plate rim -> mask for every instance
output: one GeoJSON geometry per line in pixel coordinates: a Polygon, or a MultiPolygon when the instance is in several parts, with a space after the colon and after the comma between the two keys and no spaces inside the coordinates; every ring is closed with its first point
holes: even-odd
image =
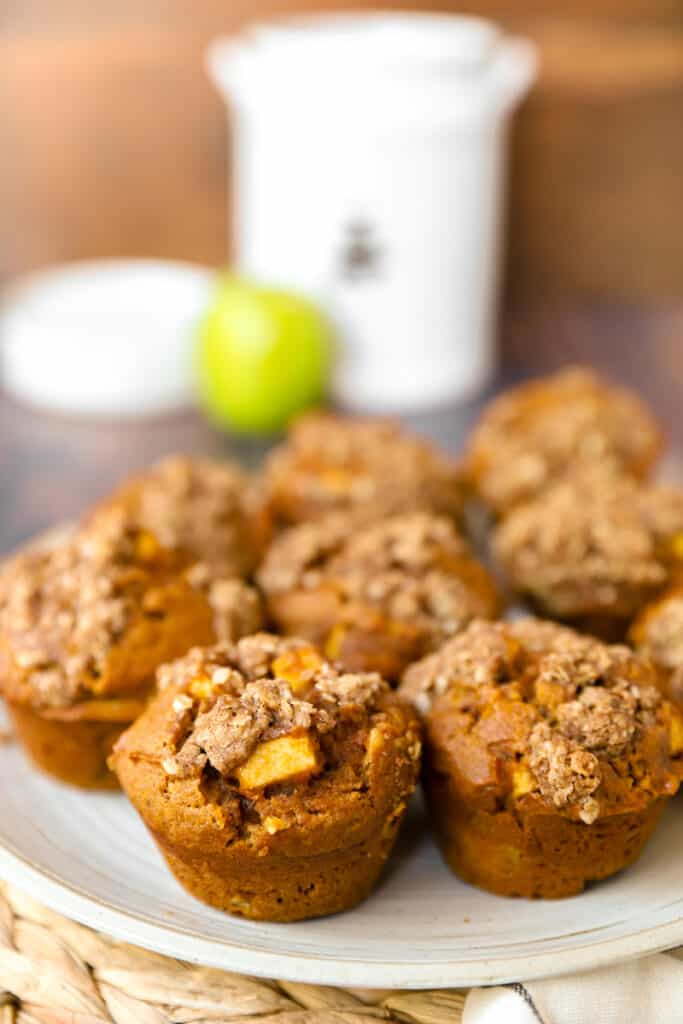
{"type": "Polygon", "coordinates": [[[320,957],[284,951],[276,953],[252,948],[224,939],[198,937],[173,924],[162,925],[145,920],[144,916],[117,908],[48,873],[0,841],[0,876],[52,910],[118,940],[180,960],[200,965],[263,978],[346,987],[415,990],[496,985],[552,977],[608,966],[672,948],[683,943],[683,914],[674,921],[662,923],[630,935],[591,941],[569,950],[532,954],[465,960],[416,961],[412,964],[391,960],[367,962],[362,960],[320,957]]]}

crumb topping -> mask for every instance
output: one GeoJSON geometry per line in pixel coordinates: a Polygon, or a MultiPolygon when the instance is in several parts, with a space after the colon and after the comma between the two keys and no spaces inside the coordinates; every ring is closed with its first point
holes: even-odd
{"type": "Polygon", "coordinates": [[[259,581],[267,595],[277,595],[296,589],[313,590],[330,585],[345,602],[366,602],[381,608],[393,619],[416,622],[442,639],[455,632],[474,616],[492,614],[496,606],[494,587],[483,568],[474,559],[467,542],[448,519],[424,514],[390,518],[354,533],[348,519],[337,517],[288,529],[274,542],[258,574],[259,581]]]}
{"type": "Polygon", "coordinates": [[[122,489],[121,496],[138,523],[154,534],[164,547],[184,549],[193,556],[210,563],[218,573],[225,575],[244,575],[253,569],[254,553],[249,534],[249,518],[252,493],[249,480],[245,472],[235,463],[176,455],[164,459],[122,489]]]}
{"type": "Polygon", "coordinates": [[[606,766],[619,774],[634,772],[634,785],[638,785],[637,752],[640,741],[661,719],[666,704],[657,686],[657,673],[652,663],[620,645],[610,645],[549,622],[527,619],[512,624],[476,621],[436,653],[407,669],[399,694],[412,702],[428,720],[433,706],[445,694],[468,724],[467,731],[486,735],[487,721],[496,708],[524,705],[528,709],[522,717],[505,712],[516,724],[514,736],[505,730],[495,733],[498,755],[511,758],[521,749],[541,795],[559,809],[574,805],[581,820],[591,823],[601,811],[597,792],[603,780],[606,766]]]}
{"type": "Polygon", "coordinates": [[[158,680],[161,690],[171,686],[177,691],[173,701],[174,720],[168,756],[162,762],[167,775],[197,774],[209,766],[226,777],[247,760],[260,744],[280,737],[304,732],[324,735],[355,716],[367,716],[375,710],[380,696],[389,692],[388,686],[377,673],[351,674],[338,672],[304,641],[259,633],[236,642],[192,650],[187,656],[159,669],[158,680]],[[298,668],[296,685],[279,675],[281,659],[290,659],[294,654],[298,668]]]}
{"type": "Polygon", "coordinates": [[[625,389],[608,385],[598,374],[584,367],[572,367],[549,377],[523,385],[502,395],[486,408],[470,440],[466,459],[468,475],[476,490],[495,508],[506,508],[532,497],[562,476],[570,468],[582,464],[600,464],[641,478],[648,471],[660,448],[660,431],[650,412],[636,395],[625,389]]]}
{"type": "Polygon", "coordinates": [[[0,573],[0,633],[34,707],[62,708],[98,693],[111,653],[136,615],[152,620],[160,616],[166,586],[184,581],[204,591],[213,610],[216,635],[234,638],[247,628],[258,628],[262,621],[258,595],[240,581],[216,580],[206,567],[195,566],[188,570],[186,560],[178,553],[163,548],[152,534],[133,522],[125,509],[114,505],[62,540],[43,546],[30,547],[6,564],[0,573]]]}
{"type": "Polygon", "coordinates": [[[667,693],[676,703],[683,704],[683,591],[675,587],[655,603],[646,607],[631,628],[630,638],[637,650],[657,663],[667,674],[667,693]]]}
{"type": "MultiPolygon", "coordinates": [[[[279,496],[314,506],[322,516],[338,510],[361,509],[370,520],[376,514],[386,515],[414,509],[426,509],[450,515],[460,514],[461,504],[458,479],[453,465],[428,441],[406,433],[394,422],[380,419],[344,418],[322,413],[313,413],[301,417],[294,425],[285,444],[271,453],[266,463],[265,475],[266,485],[277,505],[279,496]]],[[[300,516],[285,514],[285,518],[294,523],[300,516]]]]}
{"type": "Polygon", "coordinates": [[[517,589],[528,592],[545,602],[558,615],[580,614],[585,610],[617,608],[622,615],[632,614],[652,590],[660,588],[666,583],[672,567],[683,556],[683,492],[671,487],[642,485],[623,477],[604,480],[601,475],[583,472],[555,486],[533,502],[519,506],[508,514],[495,531],[493,541],[494,552],[517,589]]]}
{"type": "Polygon", "coordinates": [[[260,597],[256,589],[238,578],[216,578],[216,571],[206,563],[196,563],[184,574],[191,586],[204,591],[213,612],[213,623],[217,641],[233,641],[241,637],[257,631],[263,624],[263,610],[260,597]]]}

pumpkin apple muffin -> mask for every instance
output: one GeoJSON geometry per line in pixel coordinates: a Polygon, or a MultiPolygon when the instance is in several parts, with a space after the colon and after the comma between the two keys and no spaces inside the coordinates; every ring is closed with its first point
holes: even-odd
{"type": "Polygon", "coordinates": [[[390,681],[396,680],[405,667],[461,630],[472,618],[494,616],[500,607],[496,588],[485,568],[475,559],[467,543],[449,519],[421,513],[391,518],[356,530],[347,518],[338,517],[293,527],[281,534],[272,544],[257,577],[264,593],[270,615],[282,632],[304,637],[322,647],[327,657],[351,671],[377,671],[390,681]]]}
{"type": "Polygon", "coordinates": [[[345,418],[315,411],[298,418],[290,430],[287,441],[272,452],[266,461],[263,477],[265,498],[274,523],[283,526],[319,519],[333,513],[343,513],[359,522],[375,520],[384,516],[420,510],[458,518],[462,510],[460,482],[454,465],[428,441],[405,432],[390,420],[363,418],[345,418]]]}
{"type": "Polygon", "coordinates": [[[659,455],[662,442],[660,428],[651,413],[638,397],[630,391],[610,384],[592,370],[582,367],[571,367],[551,376],[529,382],[504,393],[485,408],[470,438],[465,455],[463,473],[469,488],[496,514],[503,513],[515,505],[533,498],[562,477],[571,468],[598,463],[640,479],[647,477],[659,455]]]}
{"type": "Polygon", "coordinates": [[[121,509],[113,508],[84,527],[49,545],[29,547],[9,562],[0,574],[0,685],[18,736],[37,766],[71,784],[104,788],[117,783],[105,764],[115,738],[142,710],[153,684],[155,669],[162,663],[186,652],[192,645],[239,637],[261,626],[261,607],[257,593],[241,580],[215,578],[205,564],[190,564],[177,552],[162,547],[151,533],[131,524],[121,509]]]}
{"type": "Polygon", "coordinates": [[[126,482],[101,505],[105,512],[114,505],[123,508],[130,519],[153,534],[164,547],[182,550],[194,559],[208,563],[214,573],[225,576],[246,577],[251,573],[261,555],[268,533],[263,505],[259,500],[256,485],[237,464],[226,461],[175,455],[161,460],[146,472],[126,482]]]}
{"type": "Polygon", "coordinates": [[[377,674],[344,674],[335,670],[307,642],[260,634],[239,641],[191,651],[187,656],[159,670],[159,695],[116,744],[111,761],[125,791],[158,844],[176,878],[194,897],[230,913],[258,920],[289,921],[326,915],[350,908],[370,893],[392,848],[419,772],[420,728],[411,706],[402,703],[377,674]]]}
{"type": "Polygon", "coordinates": [[[634,615],[679,575],[683,561],[683,491],[670,487],[640,484],[628,478],[594,470],[573,475],[533,501],[517,507],[507,515],[493,533],[492,548],[514,591],[533,602],[534,607],[551,617],[582,625],[591,631],[612,638],[621,638],[634,615]]]}
{"type": "Polygon", "coordinates": [[[606,644],[553,623],[528,618],[513,624],[477,621],[432,656],[408,668],[399,693],[419,708],[425,719],[425,788],[433,822],[447,864],[466,881],[503,896],[561,898],[581,892],[588,882],[610,876],[636,860],[656,825],[666,802],[678,789],[683,748],[683,718],[657,688],[657,673],[652,663],[623,646],[606,644]]]}
{"type": "Polygon", "coordinates": [[[652,659],[662,671],[662,686],[667,697],[678,706],[683,708],[683,586],[679,584],[667,591],[658,599],[645,607],[637,617],[631,627],[628,638],[638,652],[652,659]]]}

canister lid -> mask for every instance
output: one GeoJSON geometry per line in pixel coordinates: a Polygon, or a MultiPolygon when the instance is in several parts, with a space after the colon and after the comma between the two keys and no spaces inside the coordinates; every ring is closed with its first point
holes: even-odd
{"type": "Polygon", "coordinates": [[[391,12],[293,17],[252,26],[236,37],[214,41],[208,52],[208,69],[219,89],[232,103],[247,109],[280,109],[294,122],[296,116],[308,115],[333,128],[345,118],[349,124],[378,126],[409,122],[428,129],[458,121],[481,119],[485,114],[504,114],[528,88],[535,74],[535,50],[529,42],[505,37],[494,23],[474,16],[391,12]]]}

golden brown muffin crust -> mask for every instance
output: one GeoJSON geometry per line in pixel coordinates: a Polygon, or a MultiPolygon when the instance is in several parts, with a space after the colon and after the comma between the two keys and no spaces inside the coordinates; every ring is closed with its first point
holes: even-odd
{"type": "Polygon", "coordinates": [[[163,767],[170,775],[189,774],[203,771],[208,765],[226,776],[249,757],[260,744],[289,734],[306,732],[318,738],[337,729],[342,720],[353,715],[357,725],[362,717],[366,722],[376,709],[378,698],[388,691],[387,684],[376,674],[340,674],[302,641],[259,634],[234,644],[194,650],[185,658],[159,670],[159,684],[162,689],[169,685],[174,686],[173,712],[177,716],[168,739],[171,755],[163,759],[163,767]],[[291,683],[276,674],[288,670],[296,674],[295,694],[291,683]]]}
{"type": "Polygon", "coordinates": [[[632,625],[629,636],[630,641],[639,652],[650,658],[662,668],[666,676],[665,688],[668,696],[679,705],[683,704],[683,589],[678,586],[666,592],[660,599],[645,607],[632,625]]]}
{"type": "Polygon", "coordinates": [[[413,710],[395,696],[377,675],[342,674],[331,667],[310,644],[262,634],[237,643],[198,650],[160,672],[160,693],[116,745],[110,762],[179,881],[198,898],[228,911],[257,919],[288,921],[345,910],[368,895],[391,849],[417,779],[420,753],[420,728],[413,710]]]}
{"type": "Polygon", "coordinates": [[[318,518],[340,511],[356,516],[359,521],[369,521],[378,517],[416,510],[425,510],[458,517],[462,504],[459,480],[454,466],[428,441],[404,432],[395,422],[379,419],[347,418],[316,412],[300,417],[290,430],[287,442],[269,455],[265,465],[264,480],[276,520],[285,525],[318,518]]]}
{"type": "Polygon", "coordinates": [[[258,518],[259,512],[256,490],[245,471],[235,463],[173,454],[162,460],[145,473],[123,485],[103,507],[120,503],[138,524],[155,535],[163,547],[184,549],[192,558],[206,561],[217,574],[228,576],[245,576],[253,569],[259,554],[258,518]]]}
{"type": "Polygon", "coordinates": [[[399,692],[426,715],[428,737],[442,753],[450,749],[462,792],[503,800],[516,796],[540,798],[562,812],[589,824],[602,813],[640,804],[662,794],[674,792],[677,785],[670,756],[682,753],[680,728],[672,741],[672,721],[681,721],[658,689],[658,674],[653,664],[621,645],[608,645],[557,625],[528,618],[516,624],[475,622],[435,654],[408,669],[399,692]]]}
{"type": "MultiPolygon", "coordinates": [[[[240,581],[216,580],[207,568],[200,565],[189,566],[183,554],[163,548],[152,534],[133,523],[122,508],[113,508],[58,542],[28,549],[6,564],[0,576],[0,636],[6,665],[5,681],[6,696],[31,703],[36,708],[65,708],[85,698],[128,690],[143,683],[136,665],[116,656],[117,648],[129,629],[137,629],[142,640],[141,623],[146,623],[150,657],[158,640],[157,628],[167,615],[175,615],[179,635],[185,626],[194,629],[193,637],[235,636],[262,624],[260,604],[256,593],[240,581]]],[[[180,634],[174,650],[183,642],[180,634]]]]}
{"type": "Polygon", "coordinates": [[[672,487],[639,484],[624,477],[605,476],[602,472],[585,472],[571,476],[534,501],[514,508],[493,533],[493,550],[514,588],[537,602],[539,607],[560,618],[596,614],[630,617],[667,583],[680,564],[683,553],[683,492],[672,487]]]}
{"type": "Polygon", "coordinates": [[[269,598],[298,590],[313,592],[330,587],[341,603],[370,605],[380,610],[390,620],[407,622],[425,635],[427,648],[456,632],[475,616],[494,614],[498,603],[494,585],[472,554],[467,542],[447,518],[418,514],[396,517],[354,532],[348,520],[338,517],[289,529],[274,542],[258,574],[259,581],[269,598]]]}
{"type": "Polygon", "coordinates": [[[661,431],[649,410],[635,394],[626,389],[610,385],[599,375],[586,367],[571,367],[551,376],[527,383],[505,393],[487,406],[470,438],[465,458],[465,475],[472,489],[496,511],[504,511],[516,504],[534,497],[579,464],[598,464],[641,478],[647,475],[658,456],[661,446],[661,431]]]}

